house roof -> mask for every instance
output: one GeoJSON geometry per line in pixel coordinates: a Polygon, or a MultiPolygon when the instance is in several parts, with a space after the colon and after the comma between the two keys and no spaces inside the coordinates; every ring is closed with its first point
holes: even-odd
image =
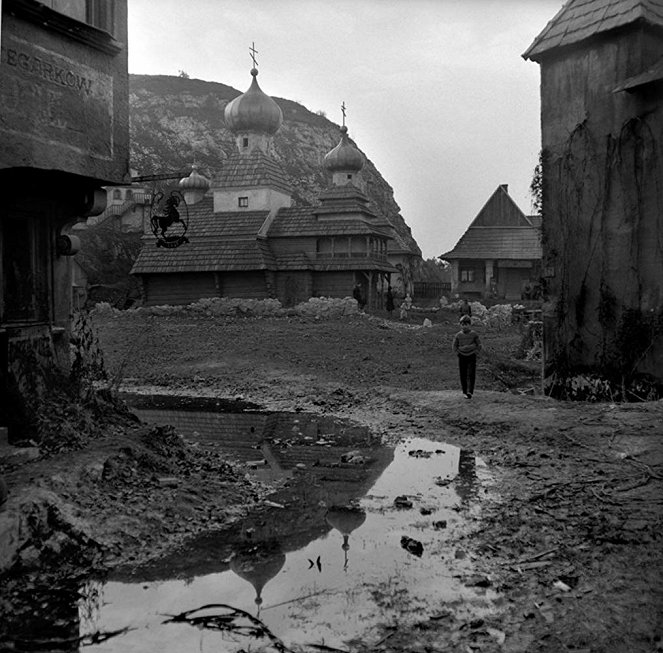
{"type": "Polygon", "coordinates": [[[533,227],[494,227],[470,227],[451,251],[440,255],[440,259],[499,259],[522,260],[541,259],[542,253],[539,231],[533,227]]]}
{"type": "Polygon", "coordinates": [[[663,0],[568,0],[542,31],[522,56],[527,59],[538,60],[541,56],[550,51],[576,44],[602,33],[638,22],[642,22],[663,28],[663,0]]]}
{"type": "Polygon", "coordinates": [[[249,154],[234,153],[224,164],[222,171],[212,184],[212,188],[241,188],[270,187],[288,194],[292,193],[292,188],[281,166],[271,157],[256,148],[249,154]]]}
{"type": "Polygon", "coordinates": [[[507,185],[501,184],[487,201],[453,249],[441,255],[441,259],[512,259],[521,260],[540,259],[542,255],[540,236],[540,222],[535,226],[520,209],[509,195],[507,185]]]}

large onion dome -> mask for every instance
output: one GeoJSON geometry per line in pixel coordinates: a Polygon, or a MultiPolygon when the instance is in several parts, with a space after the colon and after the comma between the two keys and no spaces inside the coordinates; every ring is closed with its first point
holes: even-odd
{"type": "Polygon", "coordinates": [[[227,104],[224,113],[225,121],[228,127],[235,132],[248,131],[260,132],[273,135],[277,132],[283,121],[282,111],[278,104],[261,90],[257,82],[258,71],[254,68],[250,71],[253,78],[250,88],[244,93],[227,104]]]}
{"type": "Polygon", "coordinates": [[[342,125],[341,130],[342,134],[341,139],[337,146],[327,153],[324,159],[324,166],[331,172],[341,172],[345,171],[354,172],[359,172],[362,168],[364,164],[364,158],[361,152],[355,146],[350,143],[347,133],[347,127],[342,125]]]}
{"type": "Polygon", "coordinates": [[[192,170],[189,176],[182,178],[179,182],[179,186],[182,191],[199,191],[204,194],[209,189],[210,185],[209,180],[197,171],[197,165],[192,165],[192,170]]]}

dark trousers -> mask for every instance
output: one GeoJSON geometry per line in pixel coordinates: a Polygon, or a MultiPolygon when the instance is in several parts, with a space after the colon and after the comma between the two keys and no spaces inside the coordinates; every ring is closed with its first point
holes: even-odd
{"type": "Polygon", "coordinates": [[[460,376],[462,390],[464,394],[473,394],[474,390],[476,373],[476,354],[472,354],[467,356],[458,355],[460,376]]]}

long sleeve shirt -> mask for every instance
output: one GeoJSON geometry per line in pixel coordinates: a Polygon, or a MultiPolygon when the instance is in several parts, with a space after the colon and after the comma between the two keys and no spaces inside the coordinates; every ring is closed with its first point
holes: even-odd
{"type": "Polygon", "coordinates": [[[474,330],[471,330],[466,333],[461,331],[456,334],[453,341],[452,349],[457,355],[467,356],[478,353],[481,349],[481,344],[479,336],[474,330]]]}

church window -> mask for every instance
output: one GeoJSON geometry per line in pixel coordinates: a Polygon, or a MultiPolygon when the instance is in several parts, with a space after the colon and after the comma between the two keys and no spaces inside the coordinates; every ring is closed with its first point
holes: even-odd
{"type": "Polygon", "coordinates": [[[461,282],[474,282],[475,278],[475,270],[473,269],[467,269],[465,270],[461,270],[461,282]]]}
{"type": "Polygon", "coordinates": [[[248,197],[239,197],[238,200],[238,207],[243,208],[247,208],[248,206],[248,197]]]}

